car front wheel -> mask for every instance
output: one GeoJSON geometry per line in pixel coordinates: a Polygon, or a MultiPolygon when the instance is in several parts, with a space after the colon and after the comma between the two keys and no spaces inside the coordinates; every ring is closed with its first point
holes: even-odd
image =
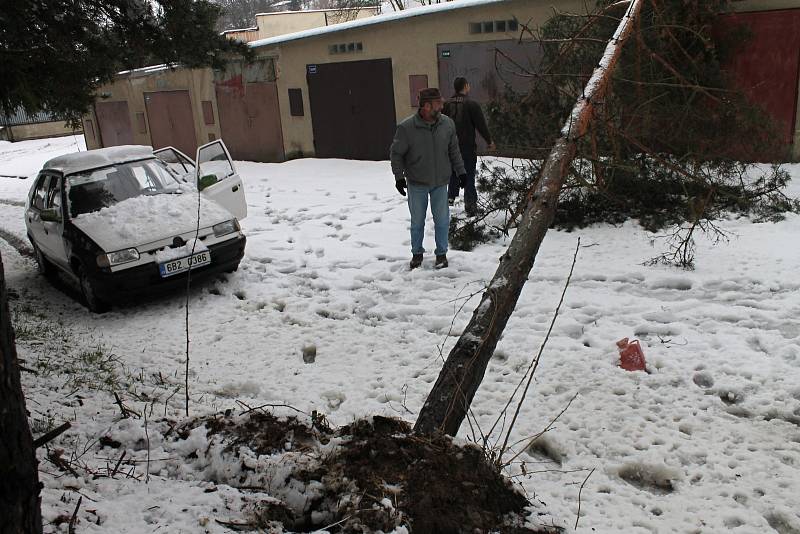
{"type": "Polygon", "coordinates": [[[78,272],[81,293],[88,309],[95,313],[104,313],[110,309],[110,304],[98,296],[93,282],[86,272],[86,270],[80,265],[78,272]]]}

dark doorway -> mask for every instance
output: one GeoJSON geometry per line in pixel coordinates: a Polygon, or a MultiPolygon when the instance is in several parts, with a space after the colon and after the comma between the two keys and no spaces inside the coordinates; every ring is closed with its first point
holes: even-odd
{"type": "Polygon", "coordinates": [[[373,60],[307,65],[307,77],[316,157],[370,160],[387,160],[396,124],[392,67],[391,59],[373,60]]]}
{"type": "Polygon", "coordinates": [[[134,142],[130,118],[128,103],[124,101],[111,102],[103,101],[98,101],[95,105],[95,113],[100,133],[100,138],[101,146],[107,147],[133,144],[134,142]]]}
{"type": "Polygon", "coordinates": [[[154,149],[172,146],[193,157],[198,145],[197,141],[189,92],[185,90],[171,91],[145,92],[144,96],[150,130],[152,144],[154,149]]]}
{"type": "Polygon", "coordinates": [[[279,162],[285,160],[276,82],[240,83],[239,87],[224,83],[215,83],[221,134],[234,159],[239,160],[266,162],[279,162]]]}

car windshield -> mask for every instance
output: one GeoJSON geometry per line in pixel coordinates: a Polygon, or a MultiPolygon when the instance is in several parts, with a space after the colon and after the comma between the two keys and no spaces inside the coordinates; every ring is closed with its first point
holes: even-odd
{"type": "Polygon", "coordinates": [[[156,158],[121,164],[67,176],[69,209],[71,217],[96,211],[134,197],[179,192],[179,185],[175,179],[166,169],[163,163],[156,158]]]}

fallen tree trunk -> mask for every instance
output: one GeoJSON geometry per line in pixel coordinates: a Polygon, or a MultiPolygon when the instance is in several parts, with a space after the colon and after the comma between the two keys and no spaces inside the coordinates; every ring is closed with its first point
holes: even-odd
{"type": "Polygon", "coordinates": [[[427,398],[414,427],[415,432],[426,434],[438,432],[454,436],[463,422],[473,398],[484,377],[485,370],[531,270],[542,241],[554,218],[559,193],[577,149],[577,140],[586,133],[593,117],[596,103],[603,98],[610,78],[626,40],[635,26],[643,0],[630,0],[626,12],[584,90],[583,94],[576,103],[544,165],[537,187],[529,198],[516,233],[500,262],[497,270],[467,326],[446,360],[437,380],[427,398]]]}

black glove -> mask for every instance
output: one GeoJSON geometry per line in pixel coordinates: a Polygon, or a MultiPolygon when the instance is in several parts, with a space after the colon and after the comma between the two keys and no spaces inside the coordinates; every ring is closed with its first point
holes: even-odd
{"type": "Polygon", "coordinates": [[[406,196],[406,187],[407,187],[405,179],[396,179],[395,186],[397,190],[402,196],[406,196]]]}
{"type": "Polygon", "coordinates": [[[463,174],[458,176],[459,181],[459,185],[461,189],[464,189],[466,185],[467,179],[467,174],[463,174]]]}

